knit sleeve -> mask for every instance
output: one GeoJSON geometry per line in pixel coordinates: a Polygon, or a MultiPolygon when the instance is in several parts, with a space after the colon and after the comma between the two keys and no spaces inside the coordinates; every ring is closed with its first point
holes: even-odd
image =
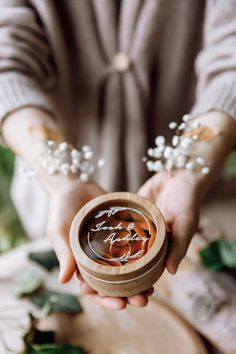
{"type": "Polygon", "coordinates": [[[50,51],[45,32],[34,9],[27,0],[1,0],[0,3],[0,124],[8,114],[17,109],[26,106],[37,106],[49,111],[53,114],[54,110],[50,94],[55,83],[55,78],[50,51]]]}
{"type": "Polygon", "coordinates": [[[208,0],[206,10],[204,27],[203,48],[197,57],[196,62],[197,85],[196,102],[193,108],[192,112],[195,116],[210,110],[217,109],[222,110],[232,117],[236,119],[236,0],[230,0],[224,1],[220,0],[208,0]]]}

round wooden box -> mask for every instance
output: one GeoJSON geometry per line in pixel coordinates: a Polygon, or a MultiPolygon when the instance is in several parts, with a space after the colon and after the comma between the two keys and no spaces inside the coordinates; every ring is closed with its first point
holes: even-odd
{"type": "Polygon", "coordinates": [[[94,199],[87,203],[76,215],[71,226],[70,237],[72,250],[81,274],[88,284],[103,296],[116,296],[120,297],[131,296],[142,292],[148,289],[156,282],[163,272],[165,267],[165,258],[167,247],[166,229],[164,220],[159,210],[148,200],[138,195],[125,192],[119,192],[105,194],[94,199]]]}

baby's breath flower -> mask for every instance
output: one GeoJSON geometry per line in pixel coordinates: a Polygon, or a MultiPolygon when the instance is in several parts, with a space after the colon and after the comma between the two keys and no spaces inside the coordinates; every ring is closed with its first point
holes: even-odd
{"type": "Polygon", "coordinates": [[[174,121],[169,123],[169,127],[171,130],[175,130],[175,134],[173,136],[170,144],[166,143],[165,137],[161,135],[157,136],[155,140],[156,148],[149,148],[147,153],[148,157],[143,159],[146,164],[148,171],[155,172],[160,172],[164,170],[170,172],[174,169],[186,169],[192,171],[199,171],[203,174],[207,175],[210,171],[209,165],[207,166],[203,157],[199,156],[195,156],[192,149],[195,143],[198,141],[199,137],[197,133],[192,136],[186,136],[186,131],[189,129],[197,128],[202,125],[197,121],[192,121],[192,117],[188,114],[185,114],[182,119],[182,121],[179,125],[174,121]]]}

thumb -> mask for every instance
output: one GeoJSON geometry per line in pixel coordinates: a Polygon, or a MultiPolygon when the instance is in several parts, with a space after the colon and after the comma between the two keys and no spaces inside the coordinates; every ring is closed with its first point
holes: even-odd
{"type": "Polygon", "coordinates": [[[155,199],[155,192],[154,192],[152,183],[151,183],[149,179],[148,181],[143,184],[138,191],[138,193],[137,194],[143,197],[153,201],[154,203],[155,199]]]}
{"type": "Polygon", "coordinates": [[[191,212],[182,213],[176,217],[172,225],[172,232],[171,232],[169,248],[166,262],[166,266],[170,274],[175,274],[181,261],[186,254],[190,243],[193,236],[196,231],[198,226],[199,216],[197,212],[189,211],[191,212]]]}
{"type": "Polygon", "coordinates": [[[77,268],[75,260],[69,243],[69,235],[64,235],[64,233],[58,232],[60,230],[50,230],[48,233],[49,237],[53,243],[54,249],[58,258],[60,267],[60,271],[58,279],[60,283],[65,283],[69,281],[71,279],[77,268]]]}
{"type": "Polygon", "coordinates": [[[150,200],[151,200],[154,204],[162,188],[163,184],[163,176],[158,174],[155,174],[150,178],[142,185],[138,191],[138,194],[150,200]]]}
{"type": "Polygon", "coordinates": [[[71,279],[77,268],[75,260],[71,250],[67,249],[69,250],[64,249],[63,254],[58,257],[60,265],[60,271],[59,275],[58,280],[60,283],[65,283],[69,281],[71,279]]]}
{"type": "Polygon", "coordinates": [[[150,191],[150,190],[146,184],[144,184],[138,191],[138,195],[139,195],[141,196],[149,199],[151,194],[150,191]]]}

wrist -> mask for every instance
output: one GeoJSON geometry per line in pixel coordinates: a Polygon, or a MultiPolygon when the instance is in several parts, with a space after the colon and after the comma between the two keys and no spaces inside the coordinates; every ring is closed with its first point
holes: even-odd
{"type": "Polygon", "coordinates": [[[54,131],[59,132],[57,125],[52,116],[48,113],[38,108],[28,107],[15,111],[7,116],[4,120],[2,127],[2,132],[4,141],[8,147],[12,149],[15,153],[25,160],[30,165],[33,163],[38,154],[41,147],[41,142],[43,138],[42,134],[40,135],[35,129],[35,127],[43,126],[54,131]]]}
{"type": "Polygon", "coordinates": [[[67,189],[71,189],[74,184],[80,181],[85,182],[89,180],[93,173],[97,168],[101,168],[104,164],[104,159],[94,161],[93,152],[89,145],[84,145],[80,151],[65,141],[56,123],[47,113],[35,108],[25,108],[11,114],[4,123],[4,137],[9,147],[26,162],[27,166],[22,170],[27,173],[29,177],[35,176],[48,194],[53,196],[60,188],[67,189]]]}
{"type": "Polygon", "coordinates": [[[50,194],[64,183],[66,187],[77,182],[88,182],[95,171],[103,166],[105,161],[103,159],[95,160],[93,152],[90,146],[84,145],[81,150],[78,150],[73,146],[65,142],[49,140],[44,143],[44,147],[38,159],[34,170],[36,175],[43,175],[42,180],[47,189],[50,194]],[[54,176],[54,178],[50,177],[54,176]]]}
{"type": "Polygon", "coordinates": [[[212,173],[211,171],[208,175],[204,175],[200,172],[190,171],[186,169],[181,169],[183,170],[174,170],[169,178],[175,178],[181,180],[181,181],[185,186],[191,190],[194,195],[196,200],[200,203],[211,184],[212,178],[213,180],[212,173]]]}
{"type": "MultiPolygon", "coordinates": [[[[202,198],[210,187],[219,174],[228,155],[231,151],[236,142],[236,121],[223,112],[219,111],[211,111],[194,118],[194,121],[199,122],[203,131],[206,127],[211,133],[208,139],[206,133],[204,139],[199,139],[192,150],[193,155],[202,157],[209,167],[209,171],[207,174],[203,174],[197,171],[191,171],[186,169],[174,170],[171,174],[177,176],[185,181],[189,185],[193,187],[197,194],[196,197],[202,198]]],[[[193,130],[193,134],[197,134],[193,130]]]]}
{"type": "Polygon", "coordinates": [[[195,118],[203,127],[210,128],[214,132],[213,137],[207,139],[199,140],[195,147],[194,153],[198,155],[199,154],[201,155],[210,167],[210,173],[207,175],[196,175],[197,184],[203,187],[203,189],[207,190],[212,182],[216,179],[223,167],[227,157],[232,150],[236,142],[236,123],[234,119],[230,117],[225,113],[220,111],[212,111],[195,118]]]}
{"type": "Polygon", "coordinates": [[[50,199],[56,197],[59,193],[60,195],[66,193],[67,193],[72,190],[77,186],[82,184],[84,182],[80,182],[75,176],[68,175],[70,176],[65,176],[61,174],[49,175],[45,172],[45,171],[41,170],[37,173],[36,178],[47,194],[48,195],[50,199]]]}

